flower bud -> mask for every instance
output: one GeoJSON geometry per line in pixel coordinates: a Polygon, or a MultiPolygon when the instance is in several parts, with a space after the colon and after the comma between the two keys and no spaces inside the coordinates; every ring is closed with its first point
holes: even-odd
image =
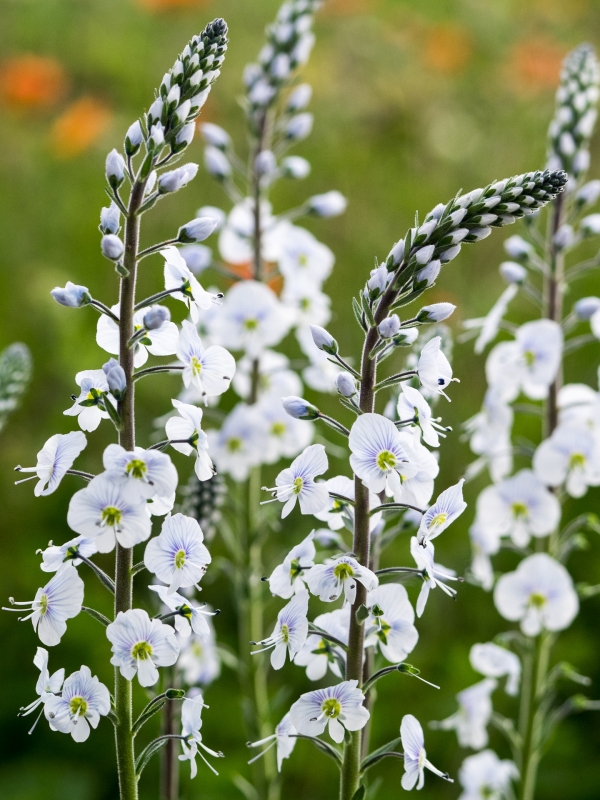
{"type": "Polygon", "coordinates": [[[188,99],[181,104],[177,109],[175,115],[178,123],[182,124],[186,122],[190,114],[191,108],[191,101],[192,100],[188,99]]]}
{"type": "Polygon", "coordinates": [[[110,359],[110,361],[104,364],[102,368],[105,373],[110,392],[117,400],[121,400],[124,396],[126,391],[126,376],[123,369],[115,359],[110,359]]]}
{"type": "Polygon", "coordinates": [[[64,288],[56,287],[51,292],[52,297],[60,304],[67,307],[77,308],[88,304],[92,299],[87,287],[76,285],[69,281],[64,288]]]}
{"type": "Polygon", "coordinates": [[[336,354],[338,351],[338,345],[336,341],[327,330],[319,326],[313,325],[309,325],[313,340],[317,348],[331,354],[336,354]]]}
{"type": "Polygon", "coordinates": [[[178,241],[184,243],[193,243],[203,241],[211,235],[217,227],[218,221],[211,217],[201,217],[190,221],[179,229],[178,236],[178,241]]]}
{"type": "Polygon", "coordinates": [[[148,125],[151,126],[155,123],[159,122],[162,116],[163,105],[163,101],[159,98],[153,102],[148,111],[147,118],[148,116],[148,125]]]}
{"type": "Polygon", "coordinates": [[[223,151],[227,149],[231,143],[231,138],[227,131],[215,124],[211,123],[202,123],[200,126],[200,132],[206,143],[223,151]]]}
{"type": "Polygon", "coordinates": [[[418,337],[419,333],[418,329],[414,327],[409,328],[402,328],[393,338],[393,342],[395,346],[410,346],[415,342],[418,337]]]}
{"type": "Polygon", "coordinates": [[[300,141],[306,139],[312,131],[314,118],[312,114],[307,112],[294,115],[289,121],[285,129],[285,134],[286,138],[295,141],[300,141]]]}
{"type": "Polygon", "coordinates": [[[123,158],[117,150],[113,149],[107,156],[105,166],[105,172],[108,183],[115,191],[121,185],[124,179],[125,171],[125,163],[123,158]]]}
{"type": "Polygon", "coordinates": [[[255,169],[259,176],[272,177],[277,171],[277,161],[275,156],[269,149],[261,152],[256,156],[255,163],[255,169]]]}
{"type": "Polygon", "coordinates": [[[572,246],[574,242],[575,238],[574,232],[572,226],[568,224],[564,224],[554,233],[553,241],[555,248],[560,251],[572,246]]]}
{"type": "Polygon", "coordinates": [[[180,87],[176,84],[171,87],[168,93],[166,101],[169,107],[176,108],[179,102],[180,98],[180,87]]]}
{"type": "Polygon", "coordinates": [[[399,265],[403,259],[405,250],[405,239],[400,239],[394,246],[390,252],[387,258],[392,258],[394,265],[399,265]]]}
{"type": "Polygon", "coordinates": [[[391,338],[397,334],[400,329],[401,322],[397,314],[393,314],[382,321],[378,326],[378,330],[382,338],[386,339],[391,338]]]}
{"type": "Polygon", "coordinates": [[[163,194],[175,192],[182,188],[196,176],[198,169],[198,165],[193,163],[189,163],[161,175],[158,180],[158,188],[159,194],[163,194]]]}
{"type": "Polygon", "coordinates": [[[575,303],[574,308],[577,318],[583,321],[589,320],[600,308],[600,298],[592,296],[588,297],[582,298],[575,303]]]}
{"type": "Polygon", "coordinates": [[[319,217],[328,218],[337,216],[341,214],[346,210],[347,204],[346,198],[338,191],[333,190],[328,192],[309,198],[306,204],[309,212],[314,214],[319,217]]]}
{"type": "Polygon", "coordinates": [[[146,313],[143,318],[143,325],[146,330],[155,330],[161,328],[164,323],[170,321],[171,316],[168,307],[157,305],[151,307],[146,313]]]}
{"type": "Polygon", "coordinates": [[[600,180],[592,180],[582,186],[578,191],[576,195],[576,201],[579,206],[595,204],[600,197],[600,180]]]}
{"type": "Polygon", "coordinates": [[[441,262],[438,258],[431,261],[422,269],[417,272],[415,278],[415,283],[418,284],[425,283],[427,287],[431,287],[439,275],[441,268],[441,262]]]}
{"type": "Polygon", "coordinates": [[[442,264],[448,263],[456,257],[457,257],[461,250],[461,244],[457,244],[450,247],[444,251],[440,255],[440,260],[442,264]]]}
{"type": "Polygon", "coordinates": [[[143,131],[139,120],[136,120],[129,128],[125,137],[125,151],[129,157],[136,154],[143,140],[143,131]]]}
{"type": "Polygon", "coordinates": [[[385,265],[382,265],[371,271],[369,280],[367,282],[367,289],[371,297],[374,298],[379,297],[385,290],[389,281],[392,277],[385,265]]]}
{"type": "Polygon", "coordinates": [[[519,261],[528,259],[533,251],[532,246],[520,236],[517,235],[513,235],[504,242],[504,249],[511,258],[519,261]]]}
{"type": "Polygon", "coordinates": [[[438,323],[443,321],[450,317],[456,307],[456,306],[450,303],[441,302],[429,305],[422,308],[418,313],[416,318],[418,322],[425,323],[433,322],[438,323]]]}
{"type": "Polygon", "coordinates": [[[470,242],[480,241],[488,237],[491,233],[491,227],[476,227],[469,229],[468,236],[464,237],[470,242]]]}
{"type": "Polygon", "coordinates": [[[113,261],[118,261],[122,256],[124,249],[124,245],[121,239],[117,236],[113,234],[109,234],[102,236],[101,245],[102,254],[107,258],[113,261]]]}
{"type": "Polygon", "coordinates": [[[283,159],[281,165],[282,174],[286,177],[300,180],[307,177],[311,170],[311,165],[305,158],[298,156],[290,156],[283,159]]]}
{"type": "Polygon", "coordinates": [[[596,213],[585,217],[581,221],[580,229],[585,236],[598,235],[600,234],[600,214],[596,213]]]}
{"type": "Polygon", "coordinates": [[[339,393],[344,397],[353,397],[357,392],[355,379],[348,372],[340,372],[336,378],[336,386],[339,393]]]}
{"type": "Polygon", "coordinates": [[[163,146],[164,142],[164,127],[159,123],[157,123],[151,127],[148,142],[148,149],[151,151],[157,151],[163,146]]]}
{"type": "Polygon", "coordinates": [[[283,406],[287,414],[296,419],[313,420],[319,418],[320,414],[319,410],[313,405],[309,403],[305,400],[299,397],[293,396],[283,397],[282,401],[283,406]]]}
{"type": "Polygon", "coordinates": [[[507,261],[500,264],[499,271],[503,279],[510,284],[520,284],[527,278],[527,270],[520,264],[511,261],[507,261]]]}
{"type": "Polygon", "coordinates": [[[179,150],[190,145],[193,140],[195,133],[195,122],[190,122],[184,126],[178,133],[175,140],[177,146],[179,150]]]}
{"type": "Polygon", "coordinates": [[[299,84],[290,94],[287,103],[287,110],[291,112],[299,111],[305,108],[308,104],[312,96],[312,88],[309,83],[299,84]]]}
{"type": "Polygon", "coordinates": [[[421,248],[415,253],[416,263],[420,265],[425,265],[429,263],[432,257],[435,250],[435,245],[428,245],[421,248]]]}
{"type": "Polygon", "coordinates": [[[101,209],[100,222],[100,231],[105,234],[117,234],[120,228],[120,211],[117,205],[112,201],[110,207],[101,209]]]}
{"type": "Polygon", "coordinates": [[[220,180],[230,176],[232,172],[232,168],[230,163],[225,154],[220,150],[210,145],[205,148],[204,160],[205,166],[210,175],[220,180]]]}

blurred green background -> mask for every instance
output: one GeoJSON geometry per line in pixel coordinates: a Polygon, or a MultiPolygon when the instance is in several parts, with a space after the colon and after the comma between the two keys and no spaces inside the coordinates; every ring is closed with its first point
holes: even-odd
{"type": "MultiPolygon", "coordinates": [[[[69,538],[65,510],[74,485],[66,480],[54,496],[33,501],[31,485],[13,487],[15,464],[33,465],[36,452],[50,435],[73,427],[61,412],[69,406],[76,371],[100,366],[105,354],[95,345],[95,314],[67,310],[52,302],[48,290],[69,280],[88,285],[93,295],[111,304],[117,296],[115,273],[99,253],[98,214],[105,202],[103,168],[106,151],[119,144],[128,125],[150,104],[155,86],[189,38],[215,16],[224,16],[230,25],[230,47],[223,71],[201,118],[225,125],[241,147],[245,142],[238,102],[242,68],[261,48],[263,30],[279,5],[273,0],[0,0],[0,347],[18,339],[28,344],[34,356],[34,381],[21,410],[12,419],[0,440],[1,598],[31,599],[41,579],[35,549],[69,538]]],[[[304,76],[314,85],[315,133],[295,151],[311,160],[314,170],[303,186],[281,185],[274,200],[281,209],[310,194],[336,187],[349,198],[348,214],[337,220],[310,222],[309,227],[336,252],[337,266],[327,286],[336,315],[330,329],[350,354],[360,345],[348,303],[373,265],[412,223],[416,208],[422,214],[457,191],[544,165],[545,139],[561,57],[583,39],[600,45],[599,0],[329,0],[316,21],[317,45],[304,76]]],[[[0,798],[6,800],[113,800],[117,795],[111,725],[106,720],[83,746],[41,724],[30,738],[16,710],[34,698],[36,638],[30,626],[7,614],[0,616],[0,798]]],[[[467,663],[470,644],[489,639],[503,627],[488,595],[465,583],[455,604],[436,591],[419,626],[421,640],[410,659],[441,691],[401,676],[382,682],[374,722],[374,746],[396,736],[402,714],[412,712],[424,723],[455,711],[454,693],[479,679],[467,663]]],[[[241,798],[231,779],[237,771],[249,778],[235,675],[225,667],[221,678],[208,691],[203,736],[208,745],[226,752],[219,779],[202,767],[194,785],[184,776],[181,798],[241,798]]],[[[539,799],[593,800],[600,797],[600,724],[592,714],[567,720],[540,770],[539,799]]],[[[457,333],[461,320],[486,313],[502,287],[497,271],[506,231],[464,251],[444,272],[430,300],[450,300],[459,306],[451,321],[457,333]]],[[[443,446],[439,488],[457,480],[471,456],[458,434],[459,424],[478,410],[484,388],[483,363],[469,344],[456,347],[451,406],[442,401],[444,418],[456,431],[443,446]]],[[[99,626],[80,614],[50,657],[50,667],[72,670],[85,663],[110,685],[109,647],[99,626]]],[[[284,797],[328,800],[336,794],[334,767],[302,741],[285,767],[284,797]]],[[[590,695],[600,697],[598,600],[589,600],[555,652],[595,680],[590,695]]],[[[219,189],[202,172],[193,184],[146,218],[147,243],[165,238],[205,203],[226,206],[219,189]]],[[[139,395],[139,429],[142,441],[179,387],[174,378],[142,385],[139,395]]],[[[462,573],[469,563],[468,530],[473,506],[439,543],[438,560],[462,573]]],[[[463,756],[453,733],[426,732],[428,754],[434,763],[455,776],[463,756]]],[[[207,599],[224,610],[216,626],[221,641],[235,641],[226,580],[219,578],[205,589],[207,599]]],[[[599,346],[592,344],[567,363],[567,377],[595,385],[599,346]]],[[[573,558],[574,579],[598,583],[600,542],[592,540],[590,550],[573,558]]],[[[290,666],[268,679],[273,692],[286,683],[293,684],[287,702],[310,687],[302,670],[290,666]]],[[[402,767],[395,762],[381,765],[381,800],[399,796],[402,767]]],[[[81,468],[97,469],[99,455],[112,436],[108,424],[92,435],[81,468]]],[[[273,552],[299,541],[309,522],[293,514],[273,552]]],[[[428,778],[422,798],[457,798],[460,788],[428,778]]],[[[160,261],[154,258],[144,270],[143,288],[156,292],[161,282],[160,261]]],[[[86,603],[104,609],[109,596],[86,575],[86,603]]],[[[144,776],[140,793],[144,800],[158,796],[156,763],[144,776]]],[[[568,510],[598,510],[598,489],[568,510]]],[[[598,293],[597,278],[576,287],[577,295],[598,293]]],[[[500,711],[515,710],[499,691],[494,695],[500,711]]],[[[595,149],[591,177],[600,177],[600,147],[595,149]]],[[[193,142],[188,157],[201,162],[201,143],[193,142]]],[[[406,542],[400,543],[395,559],[408,564],[406,542]]],[[[506,757],[505,744],[492,733],[492,745],[506,757]]],[[[472,502],[483,482],[468,486],[467,499],[472,502]]],[[[191,462],[177,461],[183,479],[191,469],[191,462]]]]}

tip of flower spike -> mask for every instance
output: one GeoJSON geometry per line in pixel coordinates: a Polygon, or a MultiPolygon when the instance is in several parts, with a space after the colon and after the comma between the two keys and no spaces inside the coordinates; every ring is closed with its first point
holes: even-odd
{"type": "Polygon", "coordinates": [[[228,26],[223,18],[217,18],[206,26],[204,33],[207,37],[216,38],[225,36],[228,32],[228,26]]]}

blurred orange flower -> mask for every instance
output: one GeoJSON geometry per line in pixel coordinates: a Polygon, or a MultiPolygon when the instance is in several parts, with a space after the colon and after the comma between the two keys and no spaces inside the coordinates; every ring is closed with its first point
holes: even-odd
{"type": "Polygon", "coordinates": [[[207,0],[135,0],[137,5],[151,12],[158,12],[195,7],[199,7],[207,4],[207,0]]]}
{"type": "MultiPolygon", "coordinates": [[[[243,280],[252,280],[254,277],[254,269],[252,261],[238,264],[225,263],[226,268],[232,273],[238,276],[243,280]]],[[[265,276],[267,284],[275,293],[279,295],[283,288],[283,280],[282,276],[277,274],[273,277],[269,278],[269,274],[275,272],[276,264],[265,264],[266,272],[265,276]]]]}
{"type": "Polygon", "coordinates": [[[430,67],[438,71],[451,74],[456,74],[465,68],[472,54],[472,42],[468,31],[462,26],[447,24],[433,27],[429,31],[425,42],[424,55],[425,63],[430,67]]]}
{"type": "Polygon", "coordinates": [[[34,108],[53,105],[62,96],[66,89],[68,83],[64,70],[60,63],[53,58],[27,54],[4,61],[0,66],[0,95],[6,105],[17,108],[34,108]]]}
{"type": "Polygon", "coordinates": [[[566,51],[554,41],[542,38],[524,40],[516,44],[513,48],[509,62],[509,67],[513,75],[512,84],[518,88],[535,89],[554,88],[557,84],[562,61],[566,51]],[[517,81],[513,80],[516,73],[517,81]]]}
{"type": "Polygon", "coordinates": [[[373,10],[375,5],[375,0],[329,0],[324,5],[322,11],[322,15],[341,16],[349,16],[368,12],[373,10]]]}
{"type": "Polygon", "coordinates": [[[82,97],[67,108],[64,112],[54,123],[51,134],[52,149],[58,158],[71,158],[77,156],[94,144],[110,124],[112,117],[112,113],[104,103],[92,97],[82,97]]]}

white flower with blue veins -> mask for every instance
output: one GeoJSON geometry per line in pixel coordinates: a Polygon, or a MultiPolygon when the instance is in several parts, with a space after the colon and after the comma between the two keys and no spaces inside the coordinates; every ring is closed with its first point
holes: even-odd
{"type": "MultiPolygon", "coordinates": [[[[63,684],[65,672],[64,667],[50,675],[48,668],[49,653],[45,648],[38,647],[33,662],[40,672],[35,689],[38,698],[26,706],[21,708],[19,712],[19,716],[26,716],[32,713],[41,706],[44,706],[49,699],[60,692],[63,684]]],[[[29,732],[32,733],[43,711],[43,707],[29,732]]]]}
{"type": "Polygon", "coordinates": [[[207,618],[219,612],[205,610],[203,606],[195,606],[185,597],[177,593],[171,593],[166,586],[154,585],[147,588],[156,592],[165,606],[174,612],[173,617],[176,631],[181,637],[188,638],[193,632],[202,640],[207,640],[210,635],[210,629],[207,618]]]}
{"type": "Polygon", "coordinates": [[[103,463],[107,477],[115,483],[130,484],[138,489],[141,497],[150,498],[156,495],[160,497],[169,497],[176,490],[178,479],[177,472],[169,456],[157,450],[145,450],[140,447],[135,447],[131,453],[118,444],[110,444],[105,450],[103,456],[103,463]]]}
{"type": "Polygon", "coordinates": [[[328,461],[324,446],[319,444],[308,446],[291,464],[290,467],[281,471],[275,480],[276,486],[271,489],[265,489],[274,495],[274,499],[284,503],[282,511],[282,518],[287,517],[299,501],[301,514],[314,514],[324,509],[329,499],[328,491],[324,483],[317,483],[315,479],[328,469],[328,461]]]}
{"type": "Polygon", "coordinates": [[[441,349],[441,337],[437,336],[429,340],[424,347],[419,357],[417,365],[417,373],[422,386],[432,395],[440,394],[450,400],[443,390],[453,381],[458,381],[453,376],[452,368],[447,358],[441,349]]]}
{"type": "Polygon", "coordinates": [[[203,742],[200,730],[202,726],[201,713],[204,706],[202,695],[198,693],[195,697],[187,697],[183,702],[181,715],[182,727],[182,734],[185,738],[182,743],[183,754],[178,757],[180,761],[190,761],[192,779],[196,777],[197,773],[196,757],[200,756],[213,773],[218,775],[217,771],[206,759],[199,748],[200,748],[214,757],[223,757],[222,753],[214,751],[206,746],[203,742]]]}
{"type": "Polygon", "coordinates": [[[304,281],[305,287],[309,286],[314,289],[321,286],[331,273],[335,259],[333,252],[325,245],[320,242],[306,229],[287,223],[283,223],[278,231],[280,238],[280,253],[278,261],[279,269],[286,281],[286,289],[294,285],[298,286],[300,281],[304,281]]]}
{"type": "Polygon", "coordinates": [[[507,760],[500,760],[494,751],[488,749],[468,757],[463,762],[459,771],[459,780],[464,790],[458,800],[503,800],[512,796],[511,781],[519,779],[519,772],[514,762],[507,760]]]}
{"type": "Polygon", "coordinates": [[[378,586],[378,579],[374,572],[363,566],[354,558],[350,556],[342,556],[338,558],[330,559],[323,564],[314,565],[307,573],[306,581],[311,593],[317,596],[324,602],[330,602],[338,599],[343,592],[346,602],[352,605],[356,597],[356,581],[360,582],[369,592],[378,586]]]}
{"type": "MultiPolygon", "coordinates": [[[[315,681],[321,679],[326,675],[328,668],[337,678],[342,678],[347,654],[343,648],[317,633],[310,633],[302,649],[295,658],[294,663],[298,666],[305,666],[307,679],[315,681]]],[[[347,644],[351,609],[347,604],[342,608],[319,615],[314,620],[314,626],[329,634],[344,644],[347,644]]]]}
{"type": "Polygon", "coordinates": [[[505,689],[506,693],[512,696],[517,696],[521,673],[521,661],[516,654],[491,642],[473,645],[470,652],[470,662],[473,669],[486,677],[495,678],[507,677],[505,689]]]}
{"type": "Polygon", "coordinates": [[[247,478],[251,468],[261,463],[262,459],[262,450],[266,432],[265,423],[261,415],[257,413],[255,406],[250,406],[244,403],[238,403],[226,418],[219,429],[212,429],[207,432],[210,451],[220,472],[228,474],[236,481],[242,481],[247,478]]]}
{"type": "Polygon", "coordinates": [[[288,599],[296,593],[305,589],[305,575],[307,570],[314,565],[314,560],[316,553],[314,542],[314,530],[301,542],[290,550],[281,563],[272,572],[268,580],[270,590],[273,595],[288,599]]]}
{"type": "Polygon", "coordinates": [[[90,727],[97,728],[101,716],[106,716],[110,712],[111,706],[110,693],[106,686],[100,682],[96,675],[92,677],[90,669],[86,666],[82,666],[80,670],[73,673],[65,680],[61,695],[52,695],[44,705],[44,713],[52,729],[71,735],[74,741],[83,742],[87,740],[90,734],[90,727]]]}
{"type": "Polygon", "coordinates": [[[173,628],[157,619],[150,619],[146,611],[139,609],[131,609],[125,612],[120,611],[115,620],[106,627],[106,634],[112,646],[111,664],[119,668],[121,675],[131,682],[137,673],[140,686],[147,687],[155,685],[159,678],[158,666],[172,666],[177,660],[180,648],[173,628]]]}
{"type": "MultiPolygon", "coordinates": [[[[133,324],[134,334],[145,331],[143,338],[138,338],[133,346],[134,352],[134,366],[138,368],[145,364],[148,359],[148,354],[156,356],[165,356],[172,355],[176,352],[179,332],[177,326],[167,318],[159,327],[149,330],[145,330],[144,321],[147,314],[160,306],[153,306],[136,311],[133,316],[133,324]]],[[[99,318],[97,324],[96,342],[101,348],[110,353],[118,355],[120,350],[120,333],[119,324],[103,313],[99,318]]],[[[112,307],[111,311],[118,317],[120,308],[118,304],[112,307]]]]}
{"type": "Polygon", "coordinates": [[[191,455],[196,454],[195,471],[199,480],[204,481],[213,477],[215,470],[209,452],[208,437],[201,427],[203,412],[201,408],[172,399],[172,403],[179,415],[170,417],[165,424],[165,431],[172,447],[185,455],[191,455]]]}
{"type": "Polygon", "coordinates": [[[417,616],[421,617],[423,613],[431,590],[438,587],[454,600],[457,592],[443,581],[457,580],[454,572],[434,562],[434,544],[428,540],[425,547],[419,544],[416,537],[412,537],[410,545],[411,553],[421,573],[423,584],[416,605],[417,616]]]}
{"type": "Polygon", "coordinates": [[[87,439],[81,431],[74,431],[67,434],[56,434],[51,437],[47,441],[37,455],[37,463],[35,467],[25,468],[20,466],[15,469],[20,472],[31,472],[36,474],[15,483],[20,483],[37,478],[38,482],[34,489],[35,496],[45,496],[54,492],[58,487],[63,477],[72,467],[75,460],[87,444],[87,439]]]}
{"type": "Polygon", "coordinates": [[[472,575],[476,582],[484,588],[487,592],[493,587],[494,581],[494,573],[490,556],[498,553],[501,545],[501,537],[492,530],[481,525],[477,518],[469,530],[472,552],[472,558],[471,569],[472,575]]]}
{"type": "MultiPolygon", "coordinates": [[[[261,399],[266,396],[279,399],[291,395],[300,395],[302,391],[302,383],[297,373],[290,369],[290,362],[288,357],[281,353],[266,348],[257,358],[258,366],[257,399],[261,399]]],[[[251,391],[255,360],[247,356],[243,356],[237,363],[236,372],[233,381],[233,387],[236,393],[243,399],[249,398],[251,391]]]]}
{"type": "Polygon", "coordinates": [[[597,437],[590,431],[588,427],[578,423],[566,423],[558,426],[549,438],[541,443],[534,454],[533,463],[534,472],[543,483],[551,487],[558,487],[564,484],[567,493],[573,497],[581,497],[587,492],[588,486],[600,486],[600,445],[597,437]]]}
{"type": "Polygon", "coordinates": [[[88,558],[98,552],[96,538],[90,537],[78,536],[59,546],[49,543],[48,547],[42,552],[42,562],[39,567],[46,572],[56,572],[65,561],[71,562],[74,566],[78,566],[81,562],[80,556],[88,558]]]}
{"type": "Polygon", "coordinates": [[[205,350],[200,339],[196,326],[185,319],[182,324],[177,347],[177,356],[184,366],[182,377],[185,386],[188,387],[192,384],[197,388],[204,400],[208,397],[223,394],[228,388],[235,372],[235,361],[232,355],[224,348],[218,345],[212,345],[205,350]]]}
{"type": "Polygon", "coordinates": [[[310,445],[314,435],[314,427],[309,423],[294,418],[288,415],[280,399],[273,396],[266,396],[255,406],[257,413],[261,416],[264,423],[266,434],[264,441],[261,461],[268,464],[275,463],[281,459],[293,457],[310,445]]]}
{"type": "Polygon", "coordinates": [[[424,735],[421,725],[415,717],[409,714],[404,716],[401,723],[400,732],[404,756],[404,767],[405,771],[401,782],[402,788],[409,791],[416,787],[419,790],[423,788],[425,779],[424,769],[428,769],[435,774],[450,782],[453,782],[446,773],[442,772],[432,765],[428,759],[424,745],[424,735]]]}
{"type": "Polygon", "coordinates": [[[470,319],[463,323],[463,327],[468,330],[476,330],[480,327],[480,332],[474,347],[475,353],[479,354],[483,352],[486,346],[496,338],[499,332],[502,321],[507,311],[509,305],[516,295],[518,291],[518,285],[512,282],[502,293],[496,302],[485,317],[470,319]]]}
{"type": "Polygon", "coordinates": [[[533,637],[538,635],[542,630],[553,631],[563,630],[569,626],[579,611],[579,600],[570,575],[563,565],[545,553],[536,553],[522,560],[516,570],[501,576],[496,585],[494,592],[494,602],[499,613],[507,620],[520,622],[521,629],[525,635],[533,637]]]}
{"type": "Polygon", "coordinates": [[[82,607],[84,594],[84,584],[75,567],[70,562],[61,566],[49,582],[43,587],[38,589],[33,601],[15,601],[9,598],[13,608],[3,608],[17,613],[30,612],[25,617],[19,617],[21,621],[31,620],[41,642],[48,646],[57,645],[66,631],[66,620],[76,617],[80,612],[82,607]]]}
{"type": "MultiPolygon", "coordinates": [[[[244,265],[252,262],[253,257],[252,240],[254,233],[255,216],[254,211],[254,202],[252,198],[246,198],[232,208],[220,233],[219,240],[219,248],[222,259],[227,263],[237,265],[244,265]]],[[[273,216],[271,204],[267,201],[260,201],[261,246],[264,262],[274,262],[278,260],[280,252],[281,240],[279,233],[280,222],[273,216]]]]}
{"type": "Polygon", "coordinates": [[[365,623],[365,646],[373,646],[379,649],[386,660],[395,663],[402,662],[417,644],[419,635],[414,624],[415,615],[406,590],[403,585],[395,584],[380,585],[370,592],[367,597],[366,605],[369,610],[369,616],[365,623]]]}
{"type": "Polygon", "coordinates": [[[331,320],[331,298],[315,286],[310,284],[300,277],[287,279],[281,296],[282,302],[294,316],[297,325],[303,325],[312,324],[320,326],[326,325],[331,320]]]}
{"type": "Polygon", "coordinates": [[[399,431],[403,447],[406,453],[411,468],[406,475],[400,470],[400,486],[393,496],[394,502],[411,505],[423,509],[431,499],[434,489],[434,482],[439,472],[439,465],[435,456],[420,442],[419,438],[409,431],[399,431]]]}
{"type": "Polygon", "coordinates": [[[129,548],[149,538],[151,530],[151,522],[144,498],[140,497],[139,489],[130,483],[116,483],[104,472],[92,479],[87,487],[78,491],[72,496],[69,506],[67,521],[72,530],[88,538],[95,538],[98,551],[103,553],[112,551],[117,540],[121,546],[129,548]]]}
{"type": "Polygon", "coordinates": [[[367,723],[371,715],[364,705],[364,695],[359,688],[357,680],[348,680],[333,686],[305,693],[293,704],[289,712],[292,723],[300,734],[313,737],[319,736],[328,728],[329,736],[337,743],[344,741],[345,730],[354,731],[362,729],[367,723]]]}
{"type": "Polygon", "coordinates": [[[445,437],[444,428],[437,420],[433,418],[430,405],[420,392],[405,382],[397,401],[397,411],[399,420],[405,422],[414,420],[413,425],[420,429],[424,443],[434,447],[439,447],[439,436],[445,437]]]}
{"type": "Polygon", "coordinates": [[[444,720],[436,723],[432,723],[432,727],[445,730],[455,730],[460,746],[472,748],[478,750],[486,746],[488,742],[487,726],[490,721],[493,711],[491,695],[497,686],[497,680],[487,678],[467,688],[456,695],[459,707],[456,713],[444,720]]]}
{"type": "Polygon", "coordinates": [[[441,493],[434,504],[426,511],[422,518],[417,536],[419,545],[424,547],[427,542],[437,537],[466,509],[467,505],[464,501],[462,491],[465,479],[461,479],[457,484],[448,488],[441,493]]]}
{"type": "Polygon", "coordinates": [[[389,496],[401,490],[401,475],[406,478],[414,476],[417,470],[410,463],[399,432],[392,421],[378,414],[366,413],[357,418],[350,431],[349,444],[351,452],[350,463],[354,472],[371,491],[378,494],[383,491],[389,496]]]}
{"type": "MultiPolygon", "coordinates": [[[[329,494],[328,503],[323,510],[313,514],[317,519],[326,523],[333,532],[344,528],[352,529],[354,517],[354,508],[352,504],[355,496],[355,484],[353,480],[345,476],[336,476],[324,482],[329,494]],[[338,497],[331,496],[333,494],[338,495],[338,497]]],[[[369,524],[371,532],[375,529],[381,520],[383,512],[377,512],[369,516],[369,524]]],[[[370,492],[369,501],[370,508],[374,508],[380,504],[378,496],[370,492]]]]}
{"type": "Polygon", "coordinates": [[[104,407],[106,402],[114,402],[108,393],[109,389],[106,376],[103,369],[82,371],[76,374],[75,381],[81,390],[72,407],[64,411],[64,415],[77,416],[79,425],[82,430],[92,432],[98,427],[102,419],[108,419],[109,416],[104,407]]]}
{"type": "Polygon", "coordinates": [[[208,621],[209,629],[209,635],[205,640],[193,634],[189,637],[180,638],[181,651],[177,664],[177,668],[181,673],[186,684],[193,686],[208,686],[219,677],[221,668],[220,659],[216,644],[213,626],[209,617],[208,621]]]}
{"type": "Polygon", "coordinates": [[[282,668],[288,653],[291,662],[306,643],[308,632],[308,621],[307,616],[309,595],[305,589],[296,594],[284,608],[279,612],[276,625],[270,637],[252,644],[261,646],[260,650],[252,651],[252,655],[272,649],[271,658],[271,664],[274,669],[278,670],[282,668]]]}
{"type": "Polygon", "coordinates": [[[165,259],[164,273],[165,285],[165,291],[169,291],[172,297],[185,303],[189,310],[191,318],[194,324],[198,322],[200,310],[208,310],[219,297],[208,292],[203,288],[189,268],[177,248],[170,246],[159,252],[165,259]]]}
{"type": "Polygon", "coordinates": [[[248,747],[258,747],[266,745],[265,749],[256,756],[248,761],[250,765],[263,756],[273,747],[276,747],[278,773],[281,771],[283,760],[289,758],[295,746],[297,739],[296,735],[297,733],[296,729],[291,721],[290,715],[288,712],[278,724],[275,729],[275,733],[256,742],[248,743],[248,747]]]}
{"type": "Polygon", "coordinates": [[[199,524],[195,519],[179,513],[165,519],[158,537],[152,538],[147,544],[144,555],[144,563],[147,569],[168,585],[168,593],[173,594],[180,588],[196,586],[203,576],[211,559],[210,553],[203,542],[203,534],[199,524]]]}

